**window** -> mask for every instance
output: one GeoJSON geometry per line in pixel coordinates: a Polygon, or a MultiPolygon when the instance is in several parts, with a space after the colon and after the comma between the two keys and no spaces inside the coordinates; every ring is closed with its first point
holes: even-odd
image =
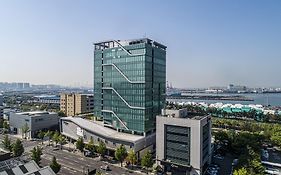
{"type": "Polygon", "coordinates": [[[38,118],[40,119],[35,119],[35,122],[43,121],[45,119],[42,118],[38,118]]]}

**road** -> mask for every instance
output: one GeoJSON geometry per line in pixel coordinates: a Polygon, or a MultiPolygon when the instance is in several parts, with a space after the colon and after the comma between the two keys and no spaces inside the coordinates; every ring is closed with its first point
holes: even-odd
{"type": "Polygon", "coordinates": [[[213,157],[212,161],[216,164],[218,164],[220,167],[219,175],[227,175],[231,174],[232,167],[232,163],[234,159],[234,157],[230,154],[226,154],[223,159],[218,159],[213,157]]]}
{"type": "Polygon", "coordinates": [[[62,168],[60,173],[61,175],[66,174],[72,175],[83,174],[83,170],[84,171],[89,168],[90,170],[95,169],[99,170],[100,172],[100,166],[108,164],[111,170],[111,171],[101,171],[105,174],[112,175],[126,175],[133,174],[135,173],[131,173],[124,169],[119,167],[113,166],[105,162],[97,160],[93,158],[84,157],[81,153],[75,153],[69,152],[65,150],[54,150],[53,147],[46,147],[43,149],[42,162],[42,166],[49,165],[54,155],[57,159],[58,163],[62,164],[62,168]]]}
{"type": "MultiPolygon", "coordinates": [[[[58,173],[61,175],[78,175],[83,174],[83,170],[85,172],[88,168],[91,170],[95,169],[104,173],[104,174],[111,175],[128,175],[137,174],[135,173],[131,173],[127,170],[116,166],[111,165],[106,162],[101,161],[96,159],[83,156],[81,153],[75,153],[64,150],[54,150],[54,147],[50,146],[46,146],[48,145],[46,143],[43,147],[43,154],[41,157],[41,166],[49,166],[53,157],[54,156],[55,156],[59,164],[61,164],[61,171],[58,173]],[[101,165],[109,165],[111,171],[108,171],[100,170],[101,165]]],[[[21,138],[25,151],[24,155],[25,154],[27,158],[30,158],[30,151],[36,146],[42,146],[41,141],[37,141],[23,140],[21,138]]],[[[13,135],[9,135],[9,137],[12,141],[13,142],[18,138],[13,135]]],[[[0,142],[4,139],[4,135],[0,135],[0,142]]]]}

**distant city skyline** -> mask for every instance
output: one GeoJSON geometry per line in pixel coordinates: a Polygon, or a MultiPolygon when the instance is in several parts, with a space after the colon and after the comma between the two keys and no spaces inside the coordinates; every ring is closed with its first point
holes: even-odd
{"type": "Polygon", "coordinates": [[[93,43],[110,39],[132,39],[146,37],[159,41],[167,46],[167,81],[172,82],[174,87],[183,88],[204,88],[214,86],[226,86],[230,84],[245,85],[249,87],[281,87],[280,74],[281,76],[281,32],[281,2],[256,0],[245,1],[241,0],[235,1],[208,1],[204,2],[194,1],[163,1],[157,0],[133,1],[125,0],[121,2],[117,1],[58,1],[53,0],[41,2],[31,0],[27,1],[0,1],[0,20],[1,24],[0,33],[0,82],[28,82],[32,84],[54,84],[70,86],[82,86],[93,87],[93,43]]]}

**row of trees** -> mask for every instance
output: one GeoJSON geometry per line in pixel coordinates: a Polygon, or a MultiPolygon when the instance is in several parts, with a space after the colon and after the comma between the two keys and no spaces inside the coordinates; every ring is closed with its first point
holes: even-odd
{"type": "Polygon", "coordinates": [[[47,138],[48,140],[49,146],[50,144],[51,139],[55,144],[56,147],[58,143],[59,144],[61,149],[62,145],[66,143],[66,138],[57,131],[53,132],[55,131],[49,131],[43,132],[45,131],[40,131],[37,133],[37,137],[40,139],[41,139],[43,145],[44,138],[47,138]]]}
{"type": "Polygon", "coordinates": [[[236,132],[232,130],[228,130],[226,131],[222,131],[214,132],[215,140],[218,144],[222,146],[221,150],[233,153],[235,155],[239,155],[238,160],[238,164],[236,168],[235,174],[239,173],[241,171],[246,171],[248,175],[263,175],[265,170],[261,163],[260,155],[259,153],[265,138],[262,134],[246,132],[236,132]]]}
{"type": "Polygon", "coordinates": [[[17,157],[21,156],[24,152],[24,148],[20,139],[17,139],[13,144],[10,138],[9,139],[8,135],[5,135],[4,140],[2,142],[4,149],[8,150],[13,153],[14,156],[17,157]]]}
{"type": "MultiPolygon", "coordinates": [[[[45,104],[33,102],[26,101],[28,102],[22,102],[22,103],[17,105],[20,110],[24,112],[31,111],[39,110],[43,111],[44,110],[48,111],[52,111],[56,112],[59,111],[59,105],[57,104],[45,104]]],[[[12,104],[10,105],[14,106],[17,104],[12,104]]]]}
{"type": "MultiPolygon", "coordinates": [[[[42,152],[42,148],[38,146],[36,147],[34,147],[31,151],[31,159],[35,161],[39,166],[41,162],[41,155],[43,154],[42,152]]],[[[56,173],[58,173],[60,171],[61,167],[61,166],[57,161],[55,156],[53,156],[50,166],[51,169],[56,173]]]]}
{"type": "MultiPolygon", "coordinates": [[[[137,156],[134,151],[135,150],[130,149],[128,153],[124,145],[120,145],[116,150],[115,153],[115,159],[119,161],[120,161],[121,167],[124,161],[125,161],[130,164],[129,165],[133,166],[137,164],[138,161],[137,156]]],[[[148,150],[143,156],[140,163],[143,168],[147,169],[152,167],[154,162],[153,161],[152,155],[148,150]]]]}
{"type": "MultiPolygon", "coordinates": [[[[91,137],[87,145],[84,141],[82,137],[79,137],[76,143],[76,148],[82,152],[84,152],[84,148],[85,149],[91,152],[92,154],[97,153],[102,157],[104,157],[106,153],[107,149],[106,145],[103,141],[99,141],[95,146],[93,139],[91,137]]],[[[126,161],[129,165],[133,166],[137,164],[138,162],[137,156],[134,151],[132,149],[127,152],[127,151],[124,145],[121,145],[116,149],[115,154],[115,159],[119,161],[122,167],[124,161],[126,161]]],[[[60,144],[60,149],[65,142],[66,144],[66,140],[65,137],[60,134],[61,133],[50,131],[45,132],[43,131],[39,131],[37,135],[42,141],[42,144],[45,137],[46,138],[47,138],[50,146],[50,140],[51,140],[56,144],[54,145],[60,144]]],[[[150,152],[147,152],[143,157],[140,162],[142,166],[143,167],[147,169],[152,167],[153,165],[153,161],[152,156],[150,152]]],[[[32,159],[39,164],[40,164],[40,157],[42,153],[40,147],[39,147],[32,149],[32,159]]]]}
{"type": "MultiPolygon", "coordinates": [[[[92,138],[91,138],[87,144],[85,144],[83,138],[81,137],[77,140],[76,144],[76,148],[82,152],[84,151],[84,148],[92,152],[93,153],[97,152],[100,156],[104,157],[105,154],[107,149],[105,143],[101,141],[99,141],[97,145],[95,145],[92,138]]],[[[138,162],[137,156],[135,152],[131,148],[128,152],[123,144],[116,148],[115,155],[115,159],[120,162],[121,166],[122,166],[124,161],[126,161],[129,165],[133,166],[137,164],[138,162]]],[[[152,156],[150,152],[146,152],[142,159],[141,160],[141,166],[147,169],[152,167],[153,165],[153,161],[152,156]]]]}
{"type": "Polygon", "coordinates": [[[252,121],[237,120],[233,119],[229,119],[215,118],[213,117],[212,119],[213,127],[218,128],[232,129],[241,131],[245,131],[253,133],[256,133],[260,135],[264,138],[264,141],[271,143],[277,146],[281,147],[281,126],[280,124],[272,123],[264,123],[252,121]]]}
{"type": "MultiPolygon", "coordinates": [[[[8,135],[5,135],[4,140],[3,138],[2,144],[4,148],[5,149],[11,152],[12,152],[14,157],[19,157],[23,155],[24,151],[24,147],[21,140],[19,139],[17,139],[13,144],[12,142],[8,135]]],[[[35,161],[39,166],[40,164],[42,152],[42,148],[38,146],[36,147],[34,147],[31,151],[31,159],[35,161]]],[[[57,162],[55,157],[53,157],[52,161],[50,165],[50,166],[53,170],[56,173],[60,171],[61,165],[57,162]]],[[[55,132],[54,136],[56,137],[57,134],[55,132]]]]}

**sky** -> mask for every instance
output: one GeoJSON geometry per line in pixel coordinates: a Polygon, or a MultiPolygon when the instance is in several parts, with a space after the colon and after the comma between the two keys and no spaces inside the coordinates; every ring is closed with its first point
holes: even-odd
{"type": "Polygon", "coordinates": [[[56,84],[72,86],[93,86],[93,43],[111,39],[132,39],[148,37],[167,46],[167,81],[171,82],[174,87],[187,88],[217,86],[226,86],[231,83],[253,87],[281,87],[281,81],[281,1],[275,0],[269,1],[263,0],[238,0],[234,1],[228,0],[205,1],[197,0],[119,0],[106,0],[102,1],[94,0],[50,0],[46,1],[30,0],[2,0],[0,4],[0,82],[29,82],[33,84],[56,84]]]}

